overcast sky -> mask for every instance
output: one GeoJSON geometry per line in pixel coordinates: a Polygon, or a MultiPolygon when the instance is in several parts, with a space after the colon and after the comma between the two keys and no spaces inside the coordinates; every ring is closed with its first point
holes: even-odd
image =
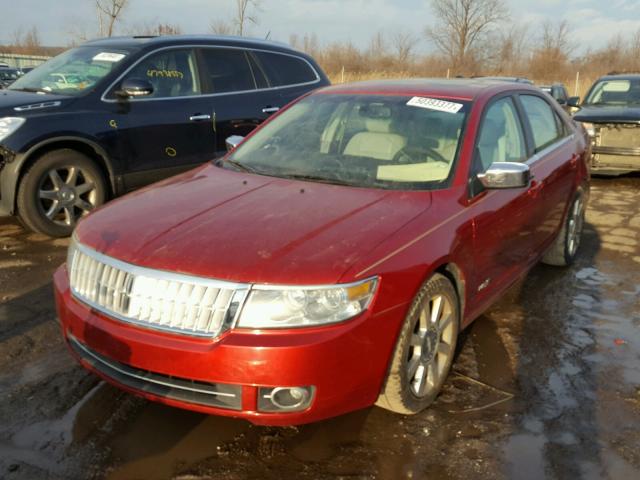
{"type": "MultiPolygon", "coordinates": [[[[322,44],[334,41],[350,41],[359,46],[365,46],[374,32],[381,30],[391,33],[400,30],[413,32],[421,37],[420,50],[427,51],[431,47],[422,34],[426,26],[435,22],[429,7],[429,0],[260,0],[261,7],[257,14],[261,23],[250,28],[252,36],[264,37],[268,32],[273,40],[288,41],[291,34],[316,33],[322,44]]],[[[575,43],[583,48],[603,46],[612,35],[630,33],[640,29],[640,0],[508,0],[513,22],[525,25],[535,35],[535,26],[545,19],[568,20],[575,43]]],[[[68,43],[70,31],[85,31],[94,36],[97,28],[94,0],[0,0],[0,43],[8,43],[16,29],[36,26],[45,45],[63,46],[68,43]]],[[[229,18],[236,0],[129,0],[129,5],[119,28],[122,33],[134,25],[162,22],[178,24],[185,33],[207,33],[212,20],[229,18]]]]}

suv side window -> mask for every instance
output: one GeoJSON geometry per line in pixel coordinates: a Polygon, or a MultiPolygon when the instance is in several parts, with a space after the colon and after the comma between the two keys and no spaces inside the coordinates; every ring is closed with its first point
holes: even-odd
{"type": "Polygon", "coordinates": [[[206,81],[206,93],[224,93],[248,91],[256,89],[256,82],[246,52],[240,49],[210,48],[202,48],[201,51],[203,63],[203,75],[206,81]]]}
{"type": "Polygon", "coordinates": [[[535,149],[535,153],[550,145],[564,135],[559,127],[556,114],[550,105],[540,97],[532,95],[521,95],[520,99],[532,131],[535,149]]]}
{"type": "Polygon", "coordinates": [[[526,160],[527,155],[522,126],[515,106],[511,97],[506,97],[496,101],[490,105],[483,118],[476,148],[476,161],[475,173],[485,172],[494,162],[521,162],[526,160]]]}
{"type": "Polygon", "coordinates": [[[171,49],[155,53],[140,62],[126,75],[125,79],[135,78],[149,81],[154,87],[153,93],[145,98],[166,98],[199,95],[201,91],[196,59],[193,49],[171,49]]]}
{"type": "Polygon", "coordinates": [[[301,84],[318,81],[317,73],[315,72],[306,61],[298,57],[283,54],[258,51],[255,54],[260,65],[269,80],[272,87],[301,84]]]}

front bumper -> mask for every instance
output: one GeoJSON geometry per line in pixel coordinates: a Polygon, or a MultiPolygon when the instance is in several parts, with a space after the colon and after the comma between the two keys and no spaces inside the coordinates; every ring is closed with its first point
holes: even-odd
{"type": "Polygon", "coordinates": [[[319,328],[292,330],[250,331],[232,330],[213,340],[179,335],[144,329],[109,318],[81,303],[71,296],[66,269],[63,265],[54,275],[55,298],[63,334],[73,354],[82,365],[116,386],[149,399],[181,408],[212,414],[244,418],[256,424],[273,425],[294,425],[318,421],[372,405],[378,397],[398,330],[409,305],[399,305],[380,314],[368,312],[348,322],[319,328]],[[272,413],[257,410],[259,387],[281,387],[314,386],[314,399],[305,411],[272,413]],[[227,403],[219,404],[221,398],[227,403]]]}

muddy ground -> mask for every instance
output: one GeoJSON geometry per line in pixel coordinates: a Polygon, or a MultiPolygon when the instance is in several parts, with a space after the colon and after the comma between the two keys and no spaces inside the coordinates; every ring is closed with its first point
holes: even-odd
{"type": "Polygon", "coordinates": [[[616,179],[594,179],[585,235],[577,263],[567,270],[539,265],[464,334],[460,352],[443,393],[432,408],[414,417],[398,416],[373,408],[301,428],[257,428],[244,421],[211,417],[154,404],[118,391],[88,374],[69,357],[58,331],[51,291],[51,273],[65,258],[67,240],[53,240],[25,232],[14,220],[0,219],[0,478],[17,479],[105,478],[110,479],[286,479],[515,478],[522,479],[561,478],[640,479],[640,175],[616,179]]]}

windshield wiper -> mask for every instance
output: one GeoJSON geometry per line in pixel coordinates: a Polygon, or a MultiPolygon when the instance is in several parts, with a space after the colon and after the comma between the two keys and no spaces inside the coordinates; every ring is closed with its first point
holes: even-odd
{"type": "Polygon", "coordinates": [[[260,173],[252,167],[246,165],[236,161],[227,159],[219,159],[215,161],[215,164],[224,168],[224,164],[230,164],[238,170],[249,173],[260,173]]]}
{"type": "Polygon", "coordinates": [[[284,178],[307,181],[316,181],[316,182],[332,184],[348,186],[356,186],[351,182],[335,178],[329,178],[311,174],[288,173],[284,173],[280,175],[283,179],[284,178]]]}

